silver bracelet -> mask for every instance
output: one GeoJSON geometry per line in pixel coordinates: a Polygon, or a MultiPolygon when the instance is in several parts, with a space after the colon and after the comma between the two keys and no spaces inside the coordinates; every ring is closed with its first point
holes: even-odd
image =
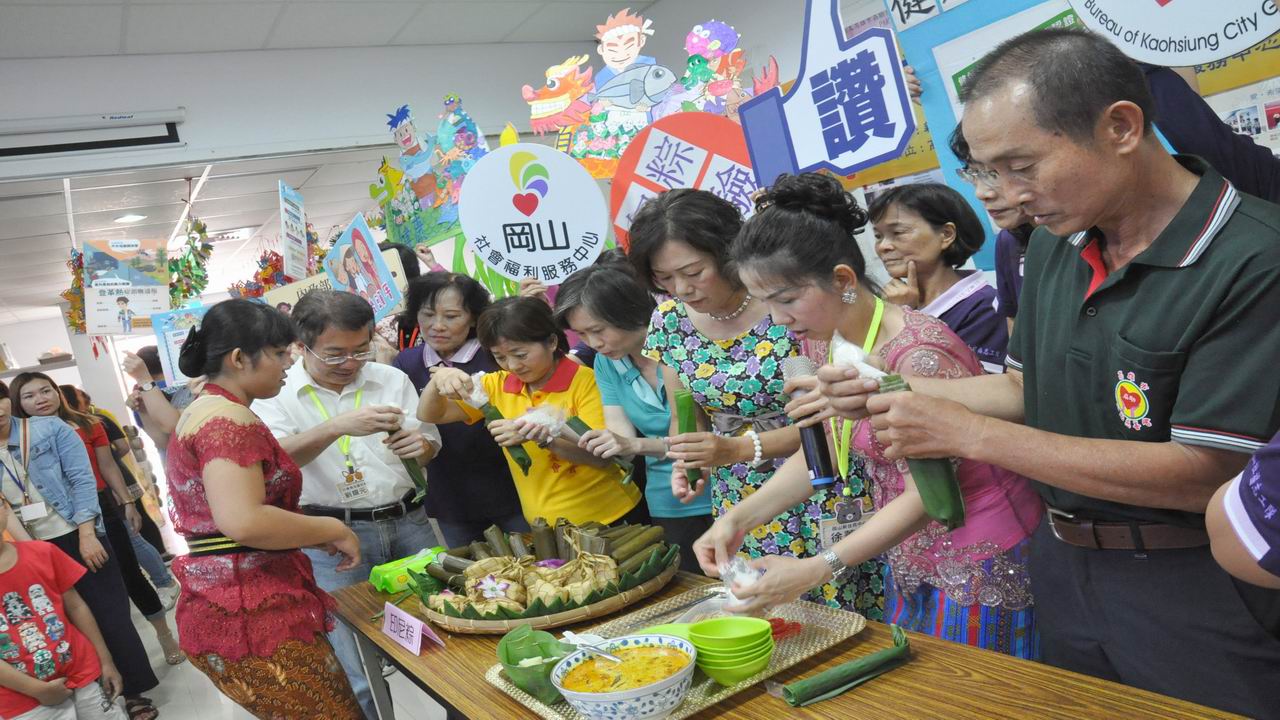
{"type": "Polygon", "coordinates": [[[759,435],[755,430],[749,429],[744,434],[751,439],[754,449],[754,455],[749,464],[751,468],[759,465],[763,458],[763,450],[759,435]]]}

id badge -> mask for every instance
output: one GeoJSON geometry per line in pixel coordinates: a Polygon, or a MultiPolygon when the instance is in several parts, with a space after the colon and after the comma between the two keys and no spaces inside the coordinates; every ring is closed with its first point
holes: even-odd
{"type": "Polygon", "coordinates": [[[45,518],[49,514],[45,502],[34,502],[20,506],[20,520],[25,523],[32,522],[45,518]]]}
{"type": "Polygon", "coordinates": [[[367,497],[371,492],[369,485],[362,472],[356,469],[348,468],[342,472],[341,477],[336,486],[341,502],[350,503],[367,497]]]}
{"type": "Polygon", "coordinates": [[[822,548],[830,548],[863,525],[874,515],[874,511],[863,511],[860,498],[845,498],[836,503],[834,514],[828,513],[823,515],[819,521],[819,537],[822,548]]]}

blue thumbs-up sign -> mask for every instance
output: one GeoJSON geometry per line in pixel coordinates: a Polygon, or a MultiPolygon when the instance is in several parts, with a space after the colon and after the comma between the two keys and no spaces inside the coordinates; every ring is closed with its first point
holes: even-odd
{"type": "Polygon", "coordinates": [[[846,40],[838,0],[807,0],[800,68],[796,82],[784,97],[777,87],[746,102],[740,107],[740,117],[757,180],[762,187],[772,184],[779,174],[827,169],[845,176],[902,155],[916,127],[901,62],[890,30],[881,28],[870,29],[846,40]]]}

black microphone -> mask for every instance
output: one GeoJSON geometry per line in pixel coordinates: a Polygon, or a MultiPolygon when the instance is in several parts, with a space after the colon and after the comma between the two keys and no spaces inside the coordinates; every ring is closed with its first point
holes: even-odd
{"type": "MultiPolygon", "coordinates": [[[[821,424],[800,428],[801,442],[812,486],[816,488],[834,484],[836,474],[831,461],[826,435],[821,424]]],[[[789,380],[816,375],[817,365],[809,357],[797,356],[784,359],[782,368],[784,379],[789,380]]]]}

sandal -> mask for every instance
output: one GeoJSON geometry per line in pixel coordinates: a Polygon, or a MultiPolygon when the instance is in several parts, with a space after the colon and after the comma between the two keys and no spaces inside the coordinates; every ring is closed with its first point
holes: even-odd
{"type": "MultiPolygon", "coordinates": [[[[166,663],[172,666],[181,664],[187,661],[187,655],[181,650],[176,639],[171,632],[157,633],[157,638],[165,657],[166,663]]],[[[143,700],[148,700],[145,698],[139,698],[143,700]]]]}
{"type": "Polygon", "coordinates": [[[126,710],[130,720],[154,720],[159,717],[159,712],[154,706],[150,699],[141,697],[126,698],[126,710]]]}

